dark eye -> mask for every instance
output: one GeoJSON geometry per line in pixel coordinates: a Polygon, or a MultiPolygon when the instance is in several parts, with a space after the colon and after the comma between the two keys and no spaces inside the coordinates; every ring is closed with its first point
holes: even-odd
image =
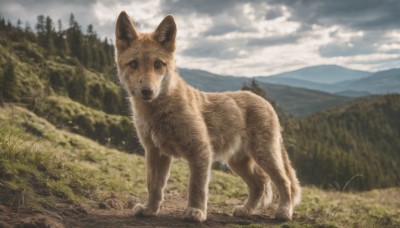
{"type": "Polygon", "coordinates": [[[156,60],[154,63],[155,70],[156,69],[161,69],[163,65],[163,62],[159,60],[156,60]]]}
{"type": "Polygon", "coordinates": [[[137,69],[138,67],[138,61],[136,60],[131,60],[133,61],[129,62],[129,66],[133,69],[137,69]]]}

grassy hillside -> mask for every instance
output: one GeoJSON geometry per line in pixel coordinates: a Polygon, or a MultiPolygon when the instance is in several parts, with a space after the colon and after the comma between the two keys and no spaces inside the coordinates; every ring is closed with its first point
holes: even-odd
{"type": "Polygon", "coordinates": [[[55,40],[62,36],[65,43],[75,37],[80,45],[87,46],[83,52],[74,52],[73,48],[64,48],[55,46],[53,51],[49,53],[49,48],[46,43],[40,42],[43,38],[41,32],[35,33],[17,28],[10,25],[5,25],[3,20],[0,20],[0,28],[4,32],[0,39],[0,103],[5,102],[20,103],[32,110],[38,115],[45,118],[59,128],[63,128],[95,140],[103,144],[115,147],[130,152],[141,152],[142,150],[135,136],[129,116],[130,112],[118,82],[114,66],[110,61],[113,47],[105,41],[101,41],[92,34],[84,35],[77,26],[71,27],[64,31],[58,32],[50,31],[49,36],[55,40]],[[88,62],[80,55],[107,51],[107,57],[98,57],[98,61],[105,61],[101,66],[88,62]]]}
{"type": "MultiPolygon", "coordinates": [[[[7,105],[0,109],[0,205],[9,209],[2,209],[6,217],[1,217],[2,224],[20,225],[30,223],[22,216],[39,216],[48,215],[59,223],[69,226],[88,226],[88,218],[95,217],[98,226],[106,226],[106,222],[102,225],[97,221],[109,221],[113,214],[120,216],[116,223],[123,225],[132,225],[144,219],[133,220],[129,217],[125,219],[118,213],[125,213],[123,208],[130,208],[138,201],[144,202],[145,194],[145,163],[143,157],[125,153],[102,146],[88,139],[56,128],[51,123],[22,107],[7,105]],[[17,210],[23,212],[15,221],[8,217],[17,210]],[[104,218],[95,212],[99,208],[114,208],[103,213],[104,218]],[[35,208],[26,215],[27,208],[35,208]],[[79,217],[75,216],[80,211],[85,211],[79,217]],[[80,210],[71,210],[78,207],[80,210]]],[[[360,227],[383,226],[395,227],[400,225],[400,213],[398,209],[400,205],[400,189],[396,188],[372,191],[359,194],[324,191],[311,187],[305,187],[303,191],[303,201],[296,209],[295,220],[281,224],[259,215],[236,224],[247,224],[251,227],[258,227],[257,223],[289,227],[308,226],[337,227],[355,226],[360,227]]],[[[213,170],[210,186],[210,217],[221,216],[220,213],[229,213],[233,206],[244,201],[246,197],[246,187],[237,176],[213,170]]],[[[178,160],[174,162],[167,188],[167,197],[174,194],[180,194],[182,201],[174,202],[183,206],[187,190],[188,171],[186,162],[178,160]]],[[[228,216],[220,225],[231,226],[236,223],[228,216]]],[[[157,219],[145,220],[152,226],[157,226],[157,219]]],[[[270,214],[271,209],[256,212],[270,214]]],[[[179,218],[169,221],[180,222],[179,218]]],[[[188,223],[179,223],[180,227],[188,223]]]]}

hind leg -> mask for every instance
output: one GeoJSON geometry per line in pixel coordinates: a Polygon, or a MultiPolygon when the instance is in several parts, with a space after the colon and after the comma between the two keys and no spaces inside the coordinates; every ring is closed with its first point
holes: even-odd
{"type": "Polygon", "coordinates": [[[291,182],[289,177],[287,176],[283,159],[278,141],[278,139],[276,143],[270,141],[274,140],[267,140],[270,142],[265,142],[266,140],[259,140],[253,143],[252,154],[253,158],[257,163],[265,172],[269,174],[272,180],[275,184],[278,190],[279,194],[279,204],[275,216],[275,218],[283,220],[291,220],[293,212],[293,207],[291,195],[291,182]]]}
{"type": "Polygon", "coordinates": [[[283,143],[281,143],[283,159],[284,159],[285,171],[291,182],[291,194],[293,207],[300,203],[301,199],[301,189],[300,184],[298,178],[297,180],[296,172],[292,166],[290,161],[286,150],[284,147],[283,143]]]}
{"type": "MultiPolygon", "coordinates": [[[[256,165],[252,158],[246,156],[241,158],[235,157],[230,159],[228,163],[230,168],[245,181],[248,187],[248,198],[245,204],[241,206],[238,206],[233,209],[233,216],[240,217],[247,216],[251,214],[257,207],[260,201],[263,197],[265,192],[272,193],[269,188],[266,192],[266,187],[270,187],[268,183],[270,182],[269,178],[261,168],[256,165]]],[[[272,194],[267,196],[263,199],[272,199],[272,194]]]]}

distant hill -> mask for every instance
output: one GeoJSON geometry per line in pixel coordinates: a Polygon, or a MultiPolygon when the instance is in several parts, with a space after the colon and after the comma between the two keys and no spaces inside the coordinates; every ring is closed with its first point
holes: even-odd
{"type": "Polygon", "coordinates": [[[267,83],[283,85],[321,91],[334,94],[352,97],[359,97],[375,94],[400,93],[400,69],[393,69],[372,73],[361,71],[353,70],[337,66],[325,65],[303,68],[295,71],[283,73],[266,77],[256,77],[256,80],[267,83]],[[332,82],[332,80],[324,80],[327,78],[335,78],[336,82],[332,82]],[[317,79],[318,75],[322,75],[321,80],[317,79]]]}
{"type": "Polygon", "coordinates": [[[297,116],[302,116],[326,109],[331,108],[335,106],[347,103],[355,98],[332,94],[320,91],[306,89],[287,86],[281,85],[277,85],[265,83],[259,83],[262,88],[267,92],[267,96],[277,102],[279,106],[283,108],[286,113],[293,114],[297,116]]]}
{"type": "Polygon", "coordinates": [[[380,71],[373,74],[365,78],[357,80],[351,81],[344,86],[344,90],[360,91],[366,91],[373,94],[397,93],[400,93],[400,69],[389,69],[391,70],[380,71]]]}
{"type": "Polygon", "coordinates": [[[292,71],[278,74],[267,77],[256,77],[261,81],[265,81],[267,82],[269,77],[275,77],[280,78],[294,79],[303,80],[315,83],[329,84],[336,83],[349,80],[360,79],[364,78],[370,75],[372,73],[365,71],[355,70],[335,65],[318,65],[316,66],[307,67],[292,71]]]}
{"type": "MultiPolygon", "coordinates": [[[[276,101],[279,106],[283,108],[287,112],[296,115],[305,115],[310,113],[328,108],[351,101],[354,98],[331,94],[319,91],[274,84],[264,83],[260,82],[260,86],[266,91],[267,96],[276,101]]],[[[213,92],[220,91],[225,91],[240,90],[243,82],[252,80],[249,78],[242,77],[224,76],[210,73],[206,71],[190,69],[180,69],[179,71],[181,76],[191,85],[203,91],[213,92]]]]}
{"type": "Polygon", "coordinates": [[[382,188],[399,185],[400,181],[400,174],[397,170],[400,165],[400,117],[400,93],[382,96],[359,99],[344,105],[309,115],[300,119],[285,128],[286,144],[295,165],[298,169],[300,179],[307,183],[314,183],[321,187],[342,189],[349,180],[354,178],[347,188],[364,190],[378,187],[382,188]]]}
{"type": "Polygon", "coordinates": [[[360,97],[371,96],[371,94],[369,92],[361,91],[346,90],[344,91],[337,92],[334,94],[338,95],[350,97],[360,97]]]}
{"type": "Polygon", "coordinates": [[[288,78],[275,76],[272,76],[268,77],[255,77],[255,79],[261,82],[266,83],[274,84],[283,85],[294,87],[303,88],[327,92],[331,92],[332,86],[329,84],[318,83],[309,81],[302,79],[288,78]]]}

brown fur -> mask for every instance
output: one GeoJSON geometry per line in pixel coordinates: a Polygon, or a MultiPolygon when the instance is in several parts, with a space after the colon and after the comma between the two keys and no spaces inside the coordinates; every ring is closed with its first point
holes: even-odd
{"type": "Polygon", "coordinates": [[[153,33],[145,34],[137,32],[133,23],[126,13],[122,12],[118,19],[116,27],[116,61],[121,83],[129,94],[133,112],[133,121],[141,142],[146,151],[148,198],[146,205],[139,205],[134,208],[134,215],[153,215],[158,213],[163,199],[163,193],[168,177],[172,157],[182,157],[188,161],[190,169],[190,178],[188,204],[183,216],[186,219],[194,221],[205,221],[207,213],[207,197],[211,163],[215,160],[225,160],[232,170],[245,181],[249,189],[248,201],[243,205],[233,209],[233,216],[246,216],[252,213],[262,199],[269,202],[272,196],[270,182],[274,182],[278,190],[280,197],[276,218],[287,220],[292,218],[293,208],[300,200],[300,186],[283,145],[278,118],[272,106],[264,99],[250,92],[204,93],[186,84],[179,76],[175,67],[173,54],[175,49],[176,26],[172,16],[167,16],[153,33]],[[162,62],[162,66],[156,63],[157,59],[162,62]]]}

